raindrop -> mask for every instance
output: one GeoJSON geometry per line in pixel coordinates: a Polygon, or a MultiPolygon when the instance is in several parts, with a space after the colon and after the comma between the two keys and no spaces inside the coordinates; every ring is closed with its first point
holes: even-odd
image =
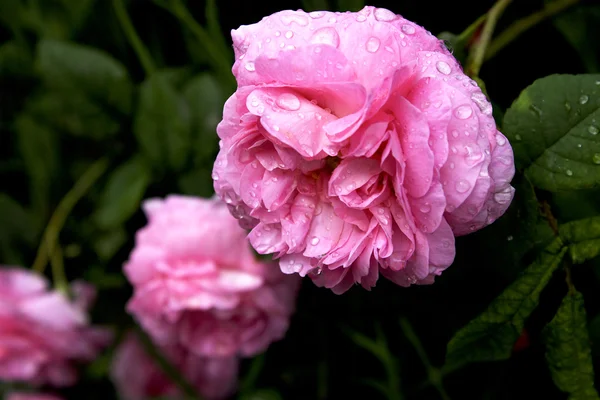
{"type": "Polygon", "coordinates": [[[595,153],[593,156],[592,160],[594,164],[596,164],[600,165],[600,153],[595,153]]]}
{"type": "Polygon", "coordinates": [[[565,108],[568,111],[566,112],[570,112],[572,108],[569,102],[567,100],[564,104],[565,108]]]}
{"type": "Polygon", "coordinates": [[[452,136],[455,138],[457,138],[459,136],[459,132],[457,130],[453,130],[452,132],[452,136]]]}
{"type": "Polygon", "coordinates": [[[454,114],[458,119],[463,119],[463,120],[468,118],[471,117],[472,113],[472,108],[468,105],[461,105],[455,109],[454,114]]]}
{"type": "Polygon", "coordinates": [[[464,193],[468,191],[470,189],[471,185],[465,180],[461,180],[456,183],[455,187],[458,193],[464,193]]]}
{"type": "Polygon", "coordinates": [[[277,133],[280,129],[279,126],[275,125],[273,127],[273,131],[274,129],[277,133]]]}
{"type": "Polygon", "coordinates": [[[579,103],[582,105],[586,104],[588,102],[589,98],[587,95],[581,95],[579,99],[579,103]]]}
{"type": "Polygon", "coordinates": [[[588,132],[592,135],[597,135],[599,131],[599,130],[596,126],[592,125],[590,125],[588,129],[588,132]]]}
{"type": "Polygon", "coordinates": [[[542,113],[542,110],[537,106],[533,104],[532,103],[529,107],[529,108],[532,112],[538,116],[538,118],[541,117],[542,113]]]}
{"type": "Polygon", "coordinates": [[[293,33],[292,31],[288,31],[285,33],[285,37],[288,39],[291,39],[293,37],[293,33]]]}
{"type": "Polygon", "coordinates": [[[511,200],[512,196],[510,190],[504,190],[506,191],[499,192],[494,195],[494,199],[497,203],[502,205],[507,203],[511,200]]]}
{"type": "Polygon", "coordinates": [[[573,174],[574,173],[570,170],[568,168],[565,172],[567,176],[572,176],[573,174]]]}
{"type": "Polygon", "coordinates": [[[355,188],[356,187],[354,183],[350,183],[352,184],[348,184],[346,187],[347,190],[349,191],[353,191],[355,188]]]}
{"type": "Polygon", "coordinates": [[[255,71],[255,64],[252,62],[247,62],[245,65],[245,69],[248,71],[252,72],[255,71]]]}
{"type": "Polygon", "coordinates": [[[323,27],[314,32],[310,40],[311,43],[316,44],[324,44],[332,46],[337,48],[340,42],[340,38],[338,32],[334,28],[330,27],[323,27]]]}
{"type": "Polygon", "coordinates": [[[485,115],[491,115],[492,113],[492,106],[490,102],[489,102],[484,94],[480,92],[476,92],[471,95],[471,100],[477,105],[481,112],[485,115]]]}
{"type": "Polygon", "coordinates": [[[510,235],[507,237],[507,241],[512,241],[514,239],[512,235],[510,235]]]}
{"type": "Polygon", "coordinates": [[[212,175],[212,179],[216,181],[220,180],[218,179],[220,178],[218,173],[217,172],[213,172],[212,175]]]}
{"type": "Polygon", "coordinates": [[[379,21],[385,21],[387,22],[395,20],[398,16],[391,11],[387,9],[383,8],[379,8],[377,9],[376,9],[374,14],[375,18],[379,21]]]}
{"type": "Polygon", "coordinates": [[[403,32],[406,34],[411,35],[415,33],[415,27],[409,24],[403,24],[401,28],[402,32],[403,32]]]}
{"type": "Polygon", "coordinates": [[[315,246],[319,243],[320,239],[317,237],[313,237],[311,240],[311,245],[315,246]]]}
{"type": "Polygon", "coordinates": [[[426,203],[420,207],[420,211],[423,213],[429,213],[431,211],[431,207],[427,204],[429,203],[426,203]]]}
{"type": "Polygon", "coordinates": [[[356,17],[356,21],[359,22],[364,22],[367,18],[367,17],[361,14],[358,14],[356,17]]]}
{"type": "Polygon", "coordinates": [[[496,137],[496,143],[500,146],[502,146],[506,144],[506,140],[503,135],[497,134],[496,137]]]}
{"type": "Polygon", "coordinates": [[[453,162],[452,161],[449,165],[450,169],[454,169],[455,167],[455,163],[453,162]]]}
{"type": "Polygon", "coordinates": [[[436,64],[436,69],[441,73],[445,75],[449,75],[451,72],[451,67],[446,62],[442,61],[438,61],[436,64]]]}
{"type": "Polygon", "coordinates": [[[307,26],[308,24],[308,19],[302,15],[296,14],[286,14],[281,17],[282,22],[287,26],[292,25],[290,24],[295,23],[301,26],[307,26]]]}
{"type": "Polygon", "coordinates": [[[380,45],[380,41],[379,39],[375,37],[371,37],[367,42],[366,44],[366,48],[368,52],[375,53],[379,49],[380,45]]]}
{"type": "Polygon", "coordinates": [[[522,137],[518,134],[515,135],[515,140],[517,141],[521,141],[522,139],[522,137]]]}
{"type": "Polygon", "coordinates": [[[322,18],[325,14],[324,12],[318,11],[313,11],[315,12],[310,12],[309,15],[311,18],[316,19],[322,18]]]}
{"type": "Polygon", "coordinates": [[[281,33],[280,31],[276,31],[275,34],[276,37],[278,37],[282,34],[281,33]]]}
{"type": "Polygon", "coordinates": [[[277,105],[285,110],[294,111],[298,110],[300,107],[300,101],[297,96],[291,93],[283,93],[278,97],[277,101],[277,105]]]}

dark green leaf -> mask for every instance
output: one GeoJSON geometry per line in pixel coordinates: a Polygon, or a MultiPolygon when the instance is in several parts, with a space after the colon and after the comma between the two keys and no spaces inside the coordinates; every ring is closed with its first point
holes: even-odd
{"type": "Polygon", "coordinates": [[[35,244],[35,240],[39,233],[39,227],[35,220],[28,211],[24,209],[21,205],[5,193],[0,193],[0,259],[4,264],[15,265],[24,265],[25,260],[22,259],[22,254],[19,253],[17,244],[23,243],[33,248],[35,244]]]}
{"type": "Polygon", "coordinates": [[[506,113],[503,124],[505,133],[512,143],[518,168],[525,171],[526,175],[536,187],[551,191],[591,188],[600,186],[600,99],[600,75],[553,75],[538,80],[524,90],[506,113]]]}
{"type": "Polygon", "coordinates": [[[554,24],[559,31],[564,35],[567,40],[578,52],[587,71],[591,73],[596,73],[600,72],[600,52],[596,41],[589,39],[600,37],[600,6],[596,5],[582,6],[574,8],[558,15],[553,20],[554,24]]]}
{"type": "Polygon", "coordinates": [[[110,176],[100,200],[98,208],[95,215],[95,220],[101,229],[108,229],[117,227],[129,219],[138,208],[151,179],[151,175],[148,167],[142,158],[137,156],[118,167],[110,176]]]}
{"type": "Polygon", "coordinates": [[[31,100],[28,105],[28,110],[41,120],[43,120],[58,130],[79,137],[86,137],[98,140],[107,138],[114,135],[119,131],[120,123],[115,120],[98,105],[87,97],[82,93],[70,93],[66,94],[58,91],[50,91],[42,93],[31,100]]]}
{"type": "Polygon", "coordinates": [[[178,67],[176,68],[164,68],[156,72],[164,78],[167,81],[169,85],[176,89],[179,92],[185,84],[192,78],[194,73],[193,68],[189,67],[178,67]]]}
{"type": "Polygon", "coordinates": [[[553,319],[544,330],[544,337],[546,345],[546,358],[553,380],[560,390],[569,394],[569,400],[596,400],[600,399],[594,387],[594,375],[588,331],[583,296],[576,290],[574,294],[567,294],[553,319]]]}
{"type": "Polygon", "coordinates": [[[21,46],[17,41],[8,41],[0,46],[0,77],[21,77],[30,75],[32,71],[32,60],[31,56],[25,47],[21,46]]]}
{"type": "Polygon", "coordinates": [[[12,29],[18,27],[21,23],[21,15],[23,11],[23,6],[21,0],[2,0],[0,3],[0,23],[5,25],[12,29]]]}
{"type": "Polygon", "coordinates": [[[179,96],[173,87],[158,73],[144,82],[140,91],[140,99],[134,122],[133,131],[144,154],[155,166],[162,167],[165,162],[175,170],[181,170],[188,158],[191,139],[190,111],[183,98],[179,96]]]}
{"type": "Polygon", "coordinates": [[[121,226],[111,231],[103,233],[99,237],[94,240],[94,249],[96,253],[101,260],[106,261],[110,260],[120,248],[124,245],[128,238],[127,233],[121,226]]]}
{"type": "Polygon", "coordinates": [[[69,20],[72,30],[76,30],[79,29],[89,16],[92,10],[96,0],[60,0],[63,6],[64,11],[68,14],[69,20]]]}
{"type": "Polygon", "coordinates": [[[249,394],[242,396],[240,400],[282,400],[281,396],[276,390],[272,389],[261,389],[249,394]]]}
{"type": "Polygon", "coordinates": [[[218,149],[218,137],[216,131],[216,126],[220,122],[223,110],[224,98],[223,92],[214,77],[209,74],[201,74],[188,83],[184,89],[183,94],[190,108],[192,116],[192,131],[194,154],[197,166],[208,158],[213,159],[218,149]]]}
{"type": "Polygon", "coordinates": [[[27,114],[22,114],[15,120],[15,128],[17,135],[17,142],[20,153],[24,161],[30,180],[30,191],[31,201],[40,219],[44,220],[49,214],[51,191],[57,171],[59,163],[59,149],[56,132],[47,126],[43,125],[27,114]]]}
{"type": "Polygon", "coordinates": [[[600,217],[593,217],[585,219],[574,221],[561,225],[559,228],[560,235],[569,246],[569,251],[574,264],[579,264],[600,254],[600,217]]]}
{"type": "Polygon", "coordinates": [[[84,93],[92,99],[126,114],[130,113],[133,89],[126,70],[120,63],[105,52],[92,48],[64,41],[50,40],[42,40],[38,46],[37,52],[38,66],[41,75],[47,86],[59,90],[75,91],[84,93]]]}
{"type": "Polygon", "coordinates": [[[560,263],[567,249],[558,237],[552,244],[545,249],[535,262],[526,269],[523,274],[497,297],[484,312],[458,331],[448,344],[446,359],[446,367],[452,369],[473,362],[501,360],[510,358],[513,345],[522,332],[526,319],[537,306],[540,294],[550,279],[553,273],[560,263]]]}
{"type": "Polygon", "coordinates": [[[182,193],[183,194],[202,197],[209,197],[213,195],[214,189],[211,177],[211,170],[205,167],[199,167],[179,177],[178,181],[178,185],[182,193]]]}
{"type": "Polygon", "coordinates": [[[122,273],[110,273],[106,271],[103,267],[97,265],[93,265],[86,268],[84,272],[84,277],[86,281],[91,283],[99,290],[108,289],[112,289],[124,287],[127,283],[127,281],[122,273]]]}
{"type": "Polygon", "coordinates": [[[364,6],[364,0],[337,0],[337,7],[338,11],[351,11],[356,12],[361,10],[364,6]]]}

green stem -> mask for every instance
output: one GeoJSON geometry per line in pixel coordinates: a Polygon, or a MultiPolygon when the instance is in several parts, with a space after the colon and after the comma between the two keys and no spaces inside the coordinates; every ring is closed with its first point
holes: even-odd
{"type": "Polygon", "coordinates": [[[399,377],[400,375],[396,361],[392,356],[388,346],[386,337],[380,324],[375,325],[377,337],[375,344],[381,351],[378,352],[378,356],[386,371],[388,383],[388,392],[390,400],[401,400],[403,396],[401,395],[399,377]]]}
{"type": "Polygon", "coordinates": [[[141,64],[147,76],[154,74],[155,67],[149,52],[138,35],[127,13],[123,0],[113,0],[112,4],[118,20],[128,40],[136,53],[141,64]]]}
{"type": "Polygon", "coordinates": [[[178,386],[184,395],[186,400],[202,400],[202,397],[197,392],[195,388],[181,375],[180,371],[171,364],[160,352],[156,347],[150,338],[139,326],[135,325],[136,332],[141,343],[146,351],[154,360],[169,379],[178,386]]]}
{"type": "Polygon", "coordinates": [[[266,355],[263,353],[253,359],[248,372],[246,374],[242,380],[240,384],[240,393],[248,393],[255,389],[256,383],[257,380],[264,367],[266,355]]]}
{"type": "Polygon", "coordinates": [[[155,0],[156,4],[164,8],[170,12],[185,26],[189,29],[206,51],[211,64],[216,73],[220,75],[228,89],[235,89],[236,85],[234,77],[230,72],[231,68],[231,63],[226,50],[220,48],[210,36],[201,24],[197,22],[186,7],[181,0],[171,0],[166,4],[159,0],[155,0]]]}
{"type": "Polygon", "coordinates": [[[402,317],[400,320],[400,325],[404,334],[407,338],[417,353],[427,372],[430,384],[435,387],[443,400],[450,400],[450,398],[442,384],[442,374],[438,368],[433,367],[417,335],[414,331],[410,323],[406,318],[402,317]]]}
{"type": "Polygon", "coordinates": [[[469,76],[473,78],[478,77],[481,67],[483,63],[487,47],[491,40],[496,24],[506,7],[510,4],[512,0],[498,0],[486,15],[485,23],[481,35],[475,44],[473,49],[470,53],[466,71],[469,76]]]}
{"type": "Polygon", "coordinates": [[[581,0],[557,0],[548,4],[545,8],[526,17],[518,20],[513,23],[492,41],[485,54],[485,61],[486,61],[492,58],[500,51],[524,32],[538,24],[546,19],[551,17],[576,4],[581,0]]]}
{"type": "Polygon", "coordinates": [[[32,269],[41,274],[44,270],[57,245],[58,237],[61,230],[65,223],[67,218],[78,201],[84,196],[97,180],[108,168],[108,160],[103,158],[95,162],[79,179],[67,194],[63,198],[58,205],[50,219],[44,232],[32,269]]]}
{"type": "Polygon", "coordinates": [[[64,268],[64,264],[63,259],[62,250],[59,244],[57,243],[54,250],[50,256],[50,261],[52,273],[52,278],[55,288],[59,291],[63,293],[67,294],[69,287],[64,268]]]}
{"type": "Polygon", "coordinates": [[[481,16],[464,30],[461,34],[459,34],[457,38],[457,42],[460,43],[466,44],[468,41],[482,24],[486,20],[487,14],[485,14],[481,16]]]}

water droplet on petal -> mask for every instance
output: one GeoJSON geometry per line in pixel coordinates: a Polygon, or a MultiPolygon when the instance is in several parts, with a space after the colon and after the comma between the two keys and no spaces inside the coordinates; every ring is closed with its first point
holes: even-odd
{"type": "Polygon", "coordinates": [[[387,9],[383,8],[379,8],[377,9],[376,9],[374,14],[375,18],[379,21],[383,21],[388,22],[397,19],[397,15],[395,14],[391,11],[387,9]]]}
{"type": "Polygon", "coordinates": [[[252,62],[247,62],[245,65],[245,69],[250,72],[256,71],[255,70],[255,64],[252,62]]]}
{"type": "Polygon", "coordinates": [[[587,95],[581,95],[579,99],[579,103],[582,105],[586,104],[588,102],[589,98],[587,95]]]}
{"type": "Polygon", "coordinates": [[[375,37],[371,37],[367,42],[366,44],[366,48],[368,52],[375,53],[379,49],[380,45],[380,41],[379,39],[375,37]]]}
{"type": "Polygon", "coordinates": [[[411,35],[415,33],[415,27],[409,24],[403,24],[401,28],[402,32],[403,32],[406,34],[411,35]]]}
{"type": "Polygon", "coordinates": [[[213,172],[212,175],[212,179],[216,181],[220,180],[218,179],[220,178],[218,173],[217,172],[213,172]]]}
{"type": "Polygon", "coordinates": [[[420,211],[423,213],[429,213],[431,211],[431,207],[426,203],[420,207],[420,211]]]}
{"type": "Polygon", "coordinates": [[[332,46],[337,48],[340,42],[340,38],[338,32],[334,28],[330,27],[323,27],[314,32],[310,40],[311,43],[316,44],[324,44],[332,46]]]}
{"type": "Polygon", "coordinates": [[[314,12],[310,12],[309,15],[311,18],[316,19],[322,18],[325,14],[324,12],[318,11],[312,11],[314,12]]]}
{"type": "Polygon", "coordinates": [[[282,93],[277,99],[277,105],[285,110],[294,111],[298,110],[300,107],[300,101],[297,96],[291,93],[282,93]]]}
{"type": "Polygon", "coordinates": [[[318,244],[320,240],[318,237],[313,237],[310,242],[312,246],[313,245],[314,246],[318,244]]]}
{"type": "Polygon", "coordinates": [[[512,195],[511,191],[509,189],[499,192],[494,195],[494,199],[497,203],[502,205],[506,204],[512,199],[512,195]]]}
{"type": "Polygon", "coordinates": [[[491,115],[493,111],[491,103],[489,102],[484,94],[480,92],[476,92],[471,95],[471,99],[478,107],[482,113],[482,114],[487,115],[491,115]]]}
{"type": "Polygon", "coordinates": [[[452,136],[455,138],[457,138],[459,136],[459,132],[457,130],[453,130],[452,132],[452,136]]]}
{"type": "Polygon", "coordinates": [[[470,189],[471,185],[465,180],[461,180],[456,183],[455,187],[458,193],[464,193],[468,191],[470,189]]]}
{"type": "Polygon", "coordinates": [[[496,134],[496,143],[500,146],[502,146],[506,144],[506,140],[503,135],[496,134]]]}
{"type": "Polygon", "coordinates": [[[366,21],[367,17],[361,14],[358,14],[356,17],[356,21],[358,22],[362,22],[366,21]]]}
{"type": "Polygon", "coordinates": [[[447,63],[443,61],[438,61],[436,64],[436,69],[441,73],[445,75],[449,75],[451,72],[451,68],[448,63],[447,63]]]}
{"type": "Polygon", "coordinates": [[[273,127],[273,131],[274,129],[277,133],[280,129],[279,126],[275,125],[273,127]]]}
{"type": "Polygon", "coordinates": [[[468,118],[471,117],[472,113],[472,108],[468,105],[461,105],[455,109],[454,114],[458,119],[463,119],[463,120],[468,118]]]}
{"type": "Polygon", "coordinates": [[[308,24],[308,20],[305,16],[295,13],[293,14],[286,14],[282,16],[281,17],[281,21],[282,21],[284,25],[288,26],[292,24],[293,23],[295,23],[301,26],[307,26],[308,24]]]}
{"type": "Polygon", "coordinates": [[[293,33],[292,31],[288,31],[285,33],[285,37],[289,39],[291,39],[293,37],[293,33]]]}

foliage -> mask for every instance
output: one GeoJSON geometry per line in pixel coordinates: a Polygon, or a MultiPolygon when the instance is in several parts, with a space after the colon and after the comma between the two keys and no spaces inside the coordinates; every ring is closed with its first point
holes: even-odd
{"type": "MultiPolygon", "coordinates": [[[[365,396],[390,399],[471,398],[501,399],[562,398],[597,399],[593,369],[600,340],[600,259],[600,52],[597,37],[600,15],[598,6],[581,0],[555,0],[512,4],[497,21],[498,36],[482,37],[488,3],[456,12],[454,2],[378,2],[382,5],[419,23],[446,40],[467,71],[480,71],[473,75],[494,102],[494,116],[513,146],[517,163],[516,198],[505,216],[483,231],[457,239],[457,259],[433,286],[403,289],[384,281],[371,293],[356,288],[340,298],[305,281],[289,335],[263,355],[242,365],[240,399],[332,399],[365,396]],[[526,331],[530,345],[515,347],[526,331]],[[552,51],[540,50],[544,41],[552,42],[552,51]],[[369,338],[376,325],[376,339],[369,338]]],[[[0,161],[0,264],[34,266],[51,276],[46,258],[63,257],[67,281],[81,278],[91,281],[101,291],[91,320],[114,327],[119,337],[133,324],[124,311],[131,290],[121,272],[136,232],[145,222],[139,207],[143,198],[178,193],[208,197],[213,195],[211,172],[219,141],[215,133],[225,100],[234,90],[229,30],[277,10],[256,3],[246,16],[217,2],[90,0],[1,0],[0,5],[0,161]]],[[[87,367],[79,384],[60,393],[67,398],[116,399],[108,374],[112,348],[87,367]]],[[[303,0],[306,9],[359,10],[364,2],[353,0],[303,0]]],[[[298,7],[292,1],[277,8],[298,7]]]]}

